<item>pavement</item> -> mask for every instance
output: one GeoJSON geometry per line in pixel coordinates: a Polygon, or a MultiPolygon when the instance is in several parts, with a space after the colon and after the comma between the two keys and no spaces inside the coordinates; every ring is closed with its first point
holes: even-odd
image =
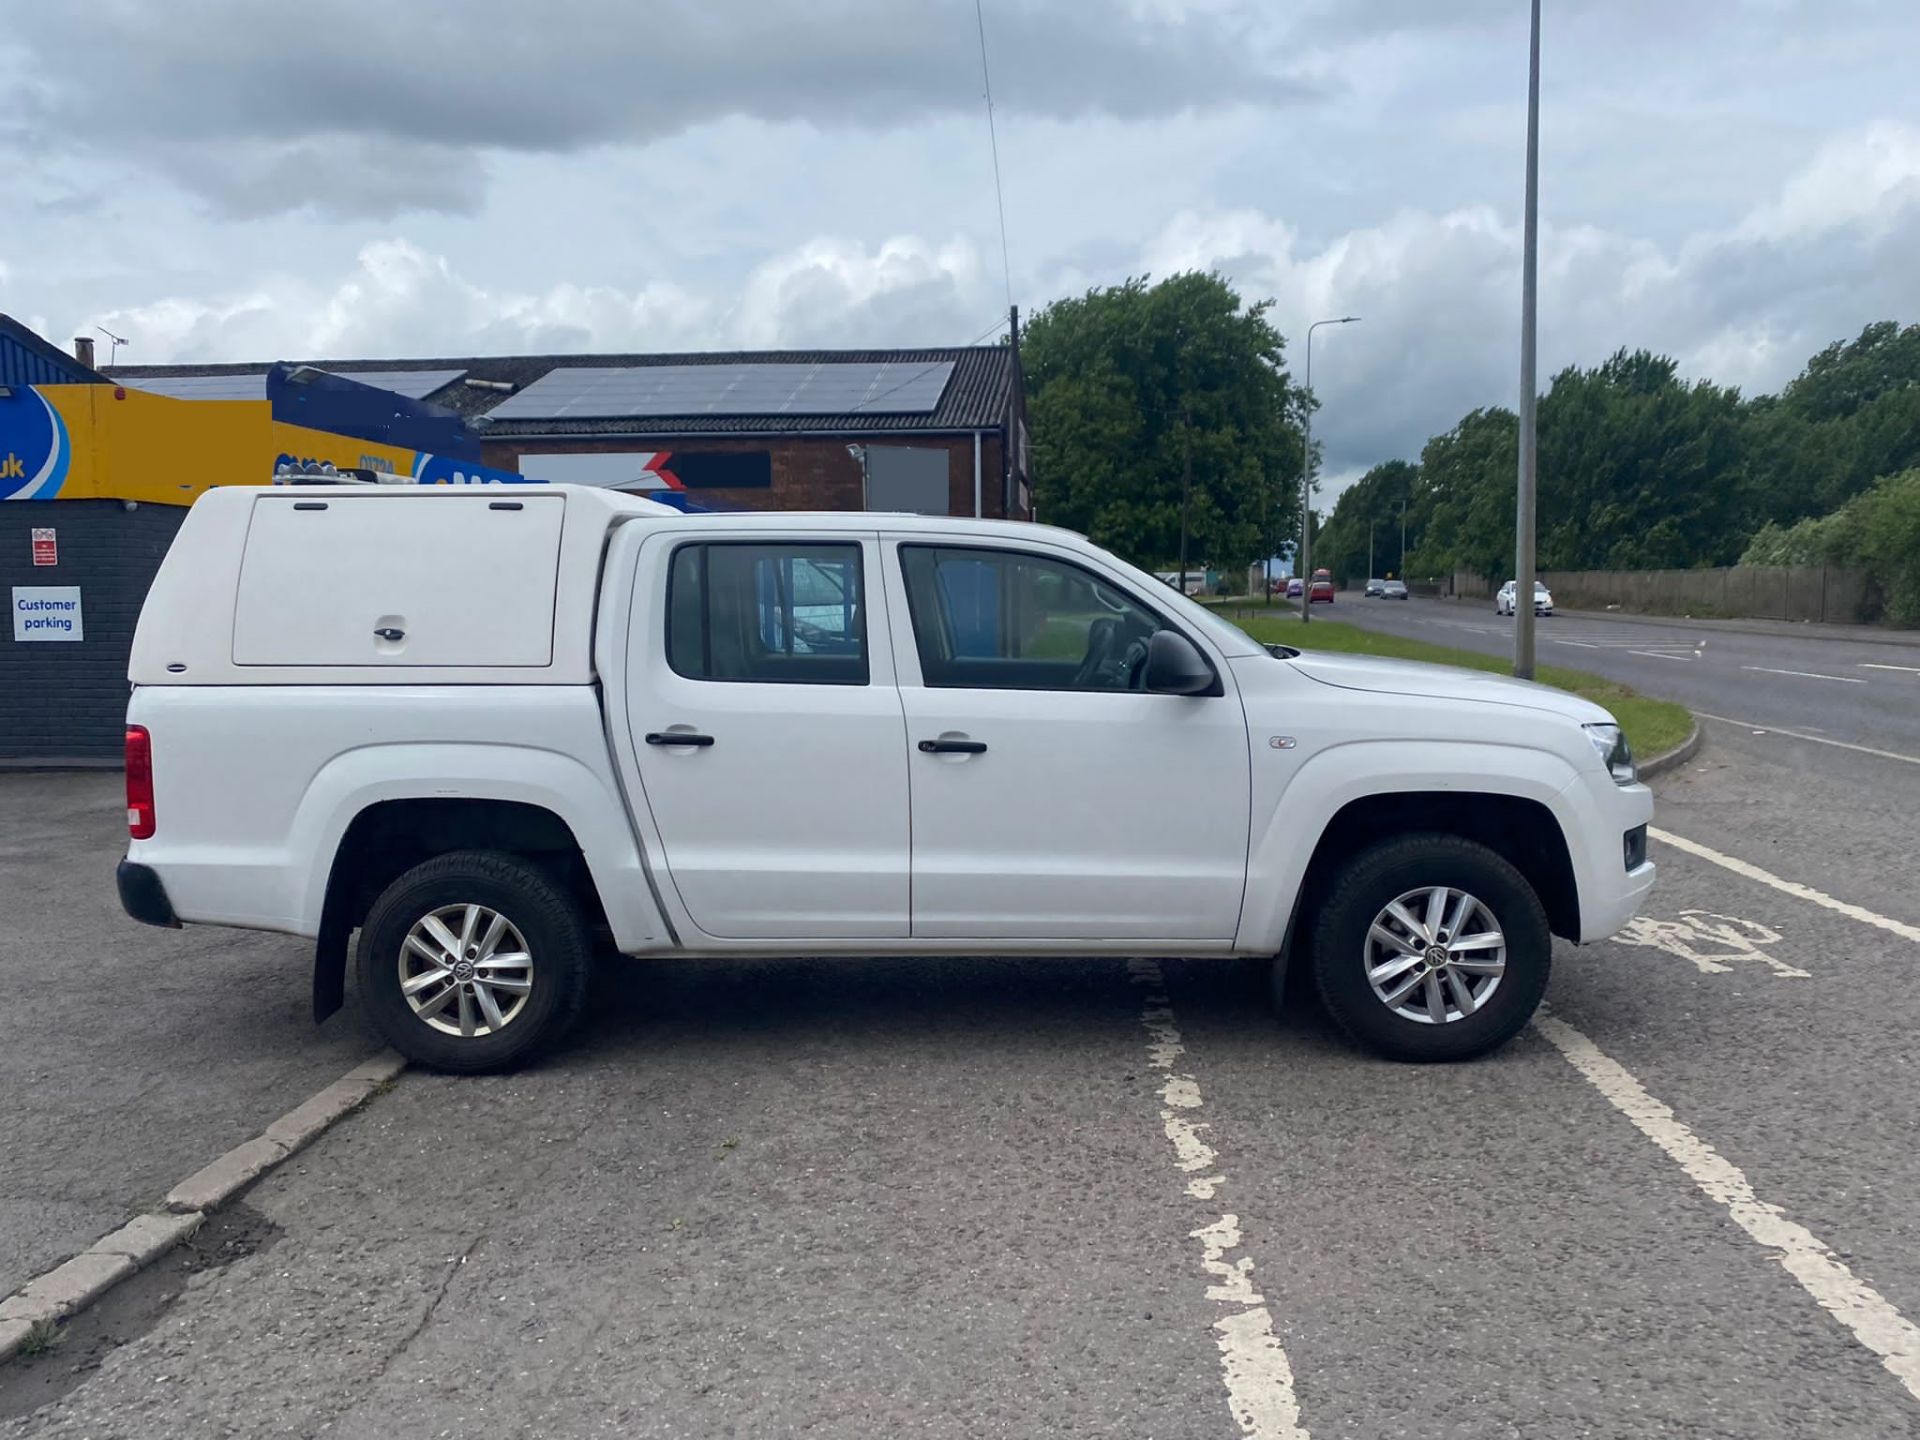
{"type": "Polygon", "coordinates": [[[132,922],[119,907],[112,870],[125,849],[125,789],[119,774],[0,774],[0,980],[0,1096],[0,1297],[156,1204],[174,1183],[263,1127],[381,1047],[351,1010],[316,1031],[311,1022],[310,946],[289,938],[238,931],[157,929],[132,922]]]}
{"type": "MultiPolygon", "coordinates": [[[[0,1367],[0,1436],[692,1436],[1627,1437],[1920,1436],[1920,1161],[1913,1146],[1920,896],[1911,883],[1920,762],[1893,703],[1854,695],[1806,739],[1710,721],[1701,755],[1657,781],[1660,880],[1642,923],[1614,942],[1558,949],[1546,1016],[1494,1058],[1451,1067],[1390,1066],[1354,1052],[1303,997],[1275,1018],[1254,964],[1040,959],[637,961],[606,970],[577,1041],[519,1075],[460,1080],[416,1073],[272,1173],[179,1254],[122,1287],[50,1354],[0,1367]]],[[[42,1197],[84,1174],[91,1195],[152,1194],[273,1116],[374,1048],[352,1025],[307,1025],[304,969],[278,940],[107,928],[99,835],[38,820],[92,777],[0,777],[5,877],[32,863],[33,955],[0,950],[15,997],[57,942],[65,991],[90,966],[129,976],[156,941],[180,970],[145,1008],[39,997],[33,1026],[0,1009],[9,1042],[37,1045],[48,1088],[73,1090],[60,1123],[6,1121],[7,1189],[42,1197]],[[101,1075],[122,1055],[181,1103],[125,1109],[101,1075]]],[[[1742,719],[1791,714],[1792,690],[1723,660],[1713,633],[1695,661],[1581,656],[1685,677],[1742,719]]],[[[1842,655],[1774,652],[1784,666],[1842,673],[1842,655]]],[[[1445,607],[1434,618],[1479,624],[1491,615],[1445,607]]]]}

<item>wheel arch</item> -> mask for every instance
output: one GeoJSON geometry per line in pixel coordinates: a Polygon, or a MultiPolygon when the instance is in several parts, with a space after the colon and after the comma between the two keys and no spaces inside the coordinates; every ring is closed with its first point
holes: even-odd
{"type": "Polygon", "coordinates": [[[384,890],[401,875],[434,856],[461,851],[492,851],[534,859],[575,899],[590,930],[612,936],[608,913],[583,847],[568,822],[553,809],[525,801],[473,796],[411,796],[372,801],[353,815],[333,849],[327,871],[314,973],[314,1013],[318,1022],[342,1004],[349,938],[384,890]]]}
{"type": "Polygon", "coordinates": [[[1540,895],[1554,934],[1579,939],[1578,859],[1569,840],[1564,792],[1575,772],[1553,753],[1504,745],[1457,742],[1358,742],[1326,750],[1309,759],[1281,793],[1263,828],[1256,820],[1236,949],[1254,953],[1277,954],[1289,936],[1311,933],[1312,911],[1330,868],[1372,840],[1415,830],[1461,835],[1487,845],[1516,865],[1540,895]]]}

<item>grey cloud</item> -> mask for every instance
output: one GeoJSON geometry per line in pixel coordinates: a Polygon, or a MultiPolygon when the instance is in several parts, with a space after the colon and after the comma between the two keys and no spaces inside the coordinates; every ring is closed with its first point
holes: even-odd
{"type": "MultiPolygon", "coordinates": [[[[565,151],[605,142],[661,137],[724,116],[892,127],[922,116],[977,108],[981,99],[973,6],[961,0],[857,0],[622,3],[618,0],[468,0],[457,6],[397,4],[390,0],[316,0],[294,5],[263,5],[251,0],[112,0],[99,4],[20,7],[13,42],[32,54],[44,82],[35,104],[45,122],[65,132],[104,135],[122,128],[110,116],[138,115],[142,134],[185,141],[239,137],[286,140],[353,133],[443,146],[565,151]]],[[[1225,103],[1298,99],[1309,88],[1262,57],[1247,22],[1219,14],[1153,21],[1089,0],[1019,1],[988,6],[997,104],[1034,114],[1143,116],[1225,103]]]]}
{"type": "Polygon", "coordinates": [[[202,198],[220,219],[245,220],[302,211],[365,222],[384,222],[410,210],[472,215],[483,203],[487,168],[482,158],[449,146],[403,140],[381,142],[364,135],[274,142],[229,138],[173,147],[135,140],[136,152],[202,198]]]}

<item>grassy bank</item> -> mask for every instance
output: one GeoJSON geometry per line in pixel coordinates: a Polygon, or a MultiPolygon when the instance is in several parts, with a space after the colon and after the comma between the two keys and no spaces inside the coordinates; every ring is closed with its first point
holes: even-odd
{"type": "MultiPolygon", "coordinates": [[[[1344,622],[1318,619],[1304,626],[1293,616],[1270,618],[1258,614],[1258,601],[1251,610],[1222,606],[1222,613],[1263,643],[1281,643],[1300,649],[1324,650],[1430,662],[1502,674],[1511,674],[1511,664],[1506,659],[1365,629],[1344,622]]],[[[1651,699],[1620,683],[1583,672],[1552,666],[1539,666],[1535,677],[1542,683],[1583,696],[1610,710],[1624,727],[1635,754],[1646,758],[1663,752],[1684,741],[1692,725],[1690,713],[1680,704],[1651,699]]]]}

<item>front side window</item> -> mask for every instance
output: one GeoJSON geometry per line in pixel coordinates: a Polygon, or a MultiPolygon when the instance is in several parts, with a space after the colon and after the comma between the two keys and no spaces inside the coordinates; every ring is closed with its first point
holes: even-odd
{"type": "Polygon", "coordinates": [[[924,683],[933,687],[1138,691],[1143,684],[1149,639],[1165,625],[1158,615],[1094,574],[1075,565],[1030,553],[973,548],[906,545],[900,551],[924,683]]]}
{"type": "Polygon", "coordinates": [[[744,544],[714,542],[682,545],[673,553],[668,584],[667,658],[675,673],[696,680],[774,683],[867,684],[869,679],[860,546],[838,543],[744,544]]]}

